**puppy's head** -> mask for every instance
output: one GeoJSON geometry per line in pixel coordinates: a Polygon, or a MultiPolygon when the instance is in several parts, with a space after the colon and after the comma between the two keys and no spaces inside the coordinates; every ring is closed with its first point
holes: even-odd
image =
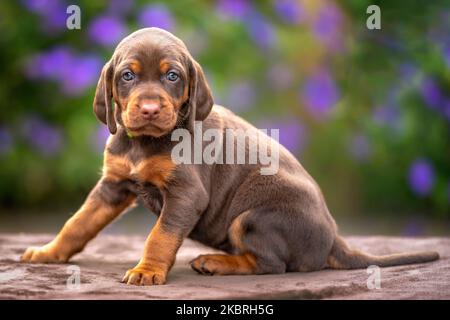
{"type": "Polygon", "coordinates": [[[186,123],[189,129],[193,130],[195,120],[202,121],[208,116],[213,104],[213,99],[209,88],[200,65],[193,59],[183,42],[168,32],[157,28],[146,28],[133,33],[121,41],[117,47],[110,61],[105,64],[98,83],[94,101],[94,111],[98,119],[108,125],[110,132],[114,134],[117,130],[117,123],[123,126],[129,134],[134,136],[145,135],[157,137],[170,133],[178,124],[186,123]],[[114,101],[115,111],[112,109],[114,101]]]}

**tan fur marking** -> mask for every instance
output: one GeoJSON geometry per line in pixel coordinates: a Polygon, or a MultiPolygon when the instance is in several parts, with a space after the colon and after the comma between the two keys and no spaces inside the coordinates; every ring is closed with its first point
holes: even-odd
{"type": "Polygon", "coordinates": [[[166,60],[161,60],[160,63],[160,69],[161,73],[165,73],[170,69],[170,65],[168,61],[166,60]]]}
{"type": "Polygon", "coordinates": [[[187,101],[189,97],[189,89],[187,85],[184,89],[183,93],[182,102],[183,103],[187,101]]]}
{"type": "Polygon", "coordinates": [[[136,60],[135,60],[130,63],[130,68],[135,74],[139,74],[142,70],[142,68],[140,62],[136,60]]]}
{"type": "Polygon", "coordinates": [[[124,157],[110,154],[109,152],[105,152],[104,157],[103,176],[114,181],[118,181],[130,178],[132,167],[132,163],[124,157]]]}
{"type": "Polygon", "coordinates": [[[113,155],[107,152],[104,158],[103,176],[114,181],[126,179],[137,179],[140,181],[151,183],[160,188],[164,188],[166,185],[176,165],[172,161],[169,155],[160,155],[152,156],[139,162],[135,165],[125,157],[113,155]]]}
{"type": "Polygon", "coordinates": [[[340,264],[334,256],[330,255],[327,260],[327,267],[329,267],[333,269],[341,269],[343,268],[342,264],[340,264]]]}
{"type": "Polygon", "coordinates": [[[244,218],[248,215],[249,211],[247,211],[241,214],[233,220],[231,225],[229,228],[228,234],[231,242],[234,247],[241,251],[244,251],[244,246],[242,242],[242,238],[244,234],[244,230],[242,229],[242,225],[241,223],[244,218]]]}
{"type": "Polygon", "coordinates": [[[169,155],[158,155],[145,159],[138,163],[136,167],[132,169],[132,174],[137,176],[139,180],[149,182],[160,188],[164,188],[166,185],[175,167],[175,165],[172,161],[169,155]]]}

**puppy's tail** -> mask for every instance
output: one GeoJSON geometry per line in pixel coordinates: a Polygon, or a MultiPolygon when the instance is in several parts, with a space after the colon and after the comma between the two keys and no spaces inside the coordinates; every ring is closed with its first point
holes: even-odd
{"type": "Polygon", "coordinates": [[[341,237],[337,236],[327,261],[327,267],[334,269],[355,269],[366,268],[371,265],[383,267],[430,262],[439,259],[439,255],[437,252],[429,251],[423,252],[403,253],[378,256],[371,255],[349,248],[346,242],[341,237]]]}

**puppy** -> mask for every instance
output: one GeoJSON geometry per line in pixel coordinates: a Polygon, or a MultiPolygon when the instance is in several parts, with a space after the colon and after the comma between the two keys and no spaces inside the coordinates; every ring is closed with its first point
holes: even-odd
{"type": "MultiPolygon", "coordinates": [[[[279,144],[279,171],[271,176],[260,174],[261,164],[177,164],[172,160],[171,152],[176,142],[172,141],[171,132],[184,127],[194,134],[195,121],[202,121],[202,131],[213,128],[223,132],[227,129],[254,129],[254,127],[225,108],[215,105],[201,67],[192,57],[183,42],[168,32],[155,28],[148,28],[137,31],[125,38],[117,47],[111,59],[103,68],[94,98],[94,111],[99,120],[107,125],[111,133],[105,148],[103,174],[81,208],[67,222],[54,240],[40,248],[28,248],[22,257],[22,261],[40,263],[65,262],[79,251],[109,223],[138,199],[158,215],[157,221],[146,241],[142,257],[135,267],[127,271],[122,281],[134,285],[155,285],[164,283],[183,239],[188,237],[222,250],[228,254],[201,255],[191,262],[192,269],[202,274],[215,275],[239,274],[243,275],[322,270],[326,268],[343,269],[364,268],[370,265],[389,266],[433,261],[440,257],[436,252],[428,252],[374,256],[350,249],[342,238],[338,236],[336,225],[328,210],[319,187],[293,155],[279,144]]],[[[263,135],[264,143],[271,139],[263,135]]]]}

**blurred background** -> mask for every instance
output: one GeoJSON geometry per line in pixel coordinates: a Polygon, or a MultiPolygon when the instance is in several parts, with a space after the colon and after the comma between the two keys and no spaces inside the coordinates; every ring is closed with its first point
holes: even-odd
{"type": "MultiPolygon", "coordinates": [[[[19,0],[0,2],[0,231],[56,231],[79,206],[99,177],[102,161],[102,151],[108,135],[107,128],[96,120],[92,110],[93,95],[101,68],[111,55],[116,45],[124,36],[142,27],[156,26],[172,32],[183,40],[204,69],[217,103],[225,105],[260,128],[280,128],[281,142],[296,156],[322,187],[331,212],[344,232],[364,234],[374,233],[412,235],[450,234],[450,1],[386,0],[293,0],[253,1],[247,0],[161,1],[117,0],[105,1],[19,0]],[[375,3],[381,7],[381,30],[368,30],[366,7],[375,3]],[[71,3],[81,7],[81,30],[68,30],[66,9],[71,3]]],[[[148,231],[151,215],[139,208],[108,229],[119,232],[148,231]]]]}

